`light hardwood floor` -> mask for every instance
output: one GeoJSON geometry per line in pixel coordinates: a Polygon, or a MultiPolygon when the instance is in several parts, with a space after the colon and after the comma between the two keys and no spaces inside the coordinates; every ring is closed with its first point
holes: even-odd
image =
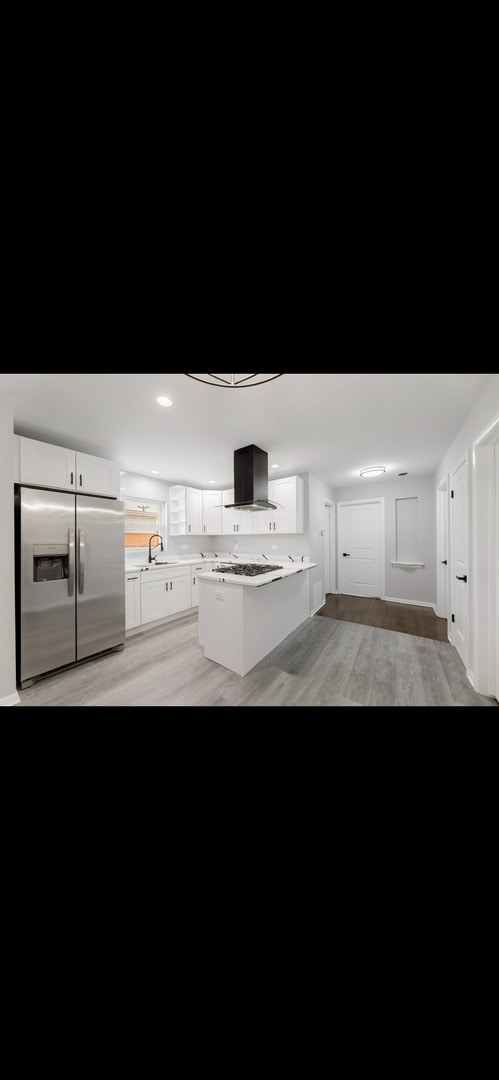
{"type": "Polygon", "coordinates": [[[196,613],[129,638],[123,651],[109,654],[40,681],[20,692],[21,707],[95,707],[180,706],[184,707],[243,706],[482,706],[498,704],[475,693],[466,679],[463,665],[455,649],[447,643],[393,631],[326,618],[310,617],[243,678],[205,658],[197,640],[198,622],[196,613]]]}

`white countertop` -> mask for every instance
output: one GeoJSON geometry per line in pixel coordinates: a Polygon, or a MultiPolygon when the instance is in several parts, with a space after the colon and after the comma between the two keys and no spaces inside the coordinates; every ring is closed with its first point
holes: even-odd
{"type": "Polygon", "coordinates": [[[229,574],[224,578],[210,571],[197,577],[212,578],[233,583],[254,585],[265,584],[288,574],[311,568],[318,565],[307,560],[296,557],[296,561],[285,557],[269,558],[265,559],[262,555],[250,553],[236,557],[229,553],[221,554],[209,553],[203,556],[194,557],[190,556],[174,558],[147,564],[141,563],[125,566],[125,574],[130,574],[166,570],[173,568],[217,562],[222,564],[242,562],[250,562],[264,565],[266,561],[274,565],[278,565],[282,570],[250,577],[229,574]]]}
{"type": "MultiPolygon", "coordinates": [[[[287,577],[292,576],[315,567],[317,564],[309,561],[300,563],[279,563],[279,569],[252,576],[219,572],[215,570],[198,574],[198,580],[214,581],[218,583],[222,582],[226,584],[244,586],[259,587],[287,577]]],[[[272,565],[277,565],[277,561],[272,565]]]]}

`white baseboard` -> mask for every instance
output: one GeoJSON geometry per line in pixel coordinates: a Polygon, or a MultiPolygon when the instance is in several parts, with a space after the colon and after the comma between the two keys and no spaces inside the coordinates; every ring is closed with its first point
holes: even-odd
{"type": "Polygon", "coordinates": [[[0,707],[5,706],[12,706],[16,705],[21,701],[17,692],[6,696],[0,699],[0,707]]]}
{"type": "Polygon", "coordinates": [[[384,597],[385,601],[390,602],[400,603],[408,605],[415,606],[429,607],[433,609],[436,615],[437,613],[436,608],[436,604],[432,602],[421,601],[409,599],[404,599],[387,596],[384,597]]]}

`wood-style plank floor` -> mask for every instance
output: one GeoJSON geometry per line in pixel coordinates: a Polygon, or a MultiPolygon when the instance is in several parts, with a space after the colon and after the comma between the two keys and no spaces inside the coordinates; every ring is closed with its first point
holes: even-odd
{"type": "Polygon", "coordinates": [[[310,617],[243,678],[205,658],[198,642],[198,614],[191,614],[163,626],[149,629],[127,640],[125,649],[51,676],[19,692],[22,707],[138,707],[317,706],[481,706],[495,704],[475,693],[466,679],[464,667],[455,649],[450,644],[412,635],[328,618],[310,617]]]}
{"type": "Polygon", "coordinates": [[[441,641],[448,641],[447,620],[436,616],[433,608],[391,602],[378,599],[360,597],[343,594],[326,594],[326,603],[316,615],[365,625],[373,626],[441,641]]]}

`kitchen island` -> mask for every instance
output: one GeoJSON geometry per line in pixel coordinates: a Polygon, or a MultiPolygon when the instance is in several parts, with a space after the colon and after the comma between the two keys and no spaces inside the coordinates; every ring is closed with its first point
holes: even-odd
{"type": "Polygon", "coordinates": [[[199,642],[203,647],[205,657],[244,676],[295,629],[310,616],[309,570],[318,564],[301,562],[296,564],[276,567],[267,571],[263,568],[254,576],[231,572],[232,567],[220,568],[199,575],[199,642]]]}

